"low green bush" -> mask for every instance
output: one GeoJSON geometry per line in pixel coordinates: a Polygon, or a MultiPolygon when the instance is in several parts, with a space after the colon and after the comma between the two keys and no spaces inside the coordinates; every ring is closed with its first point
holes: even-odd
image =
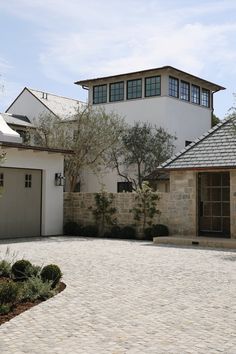
{"type": "Polygon", "coordinates": [[[104,238],[112,238],[112,235],[110,231],[106,231],[103,235],[104,238]]]}
{"type": "Polygon", "coordinates": [[[156,224],[152,226],[153,232],[152,230],[153,236],[153,237],[162,236],[169,236],[169,231],[167,226],[162,224],[156,224]]]}
{"type": "Polygon", "coordinates": [[[12,282],[14,281],[10,281],[8,282],[4,282],[0,284],[0,305],[7,304],[12,304],[16,302],[18,298],[20,289],[19,284],[12,282]]]}
{"type": "Polygon", "coordinates": [[[134,228],[131,226],[126,226],[122,228],[121,231],[122,238],[129,239],[135,239],[136,237],[136,232],[135,228],[134,228]]]}
{"type": "Polygon", "coordinates": [[[113,238],[121,238],[122,236],[122,231],[121,227],[120,227],[117,225],[116,225],[112,227],[110,231],[112,239],[113,238]]]}
{"type": "Polygon", "coordinates": [[[64,233],[65,235],[74,236],[80,236],[81,232],[81,226],[76,222],[70,221],[66,223],[65,222],[64,229],[64,233]]]}
{"type": "Polygon", "coordinates": [[[11,277],[11,264],[10,262],[6,260],[2,260],[1,262],[0,260],[0,276],[3,277],[11,277]]]}
{"type": "Polygon", "coordinates": [[[169,232],[168,227],[162,224],[155,224],[151,226],[153,227],[149,227],[144,230],[144,236],[146,240],[153,240],[154,237],[168,236],[169,234],[169,232]]]}
{"type": "Polygon", "coordinates": [[[8,314],[11,310],[11,306],[8,304],[1,304],[0,307],[0,315],[4,315],[8,314]]]}
{"type": "Polygon", "coordinates": [[[52,289],[52,281],[43,281],[41,277],[37,276],[32,276],[22,284],[22,287],[20,293],[20,300],[25,300],[34,301],[38,299],[42,300],[46,300],[54,295],[54,291],[52,289]]]}
{"type": "Polygon", "coordinates": [[[52,287],[54,288],[59,282],[62,276],[62,273],[60,269],[57,265],[51,264],[44,267],[43,268],[41,272],[41,277],[44,282],[51,282],[52,287]]]}
{"type": "Polygon", "coordinates": [[[25,280],[29,278],[32,274],[32,264],[27,260],[22,259],[15,262],[12,266],[12,273],[15,280],[25,280]]]}
{"type": "Polygon", "coordinates": [[[89,225],[82,228],[82,230],[81,235],[87,237],[97,237],[99,234],[98,227],[95,225],[89,225]]]}

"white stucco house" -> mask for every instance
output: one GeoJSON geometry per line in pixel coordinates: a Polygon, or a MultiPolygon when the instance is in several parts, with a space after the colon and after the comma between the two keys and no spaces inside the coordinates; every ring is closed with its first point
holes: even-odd
{"type": "Polygon", "coordinates": [[[11,104],[6,110],[5,113],[7,113],[19,116],[26,116],[32,124],[36,120],[45,115],[52,115],[64,119],[71,117],[79,111],[77,110],[82,110],[86,107],[86,103],[73,99],[53,94],[43,91],[33,89],[25,87],[11,104]]]}
{"type": "MultiPolygon", "coordinates": [[[[177,137],[175,144],[175,152],[179,151],[211,128],[213,105],[213,97],[216,92],[226,89],[224,87],[170,66],[166,66],[158,68],[121,74],[78,81],[75,83],[88,91],[88,104],[94,107],[104,107],[107,112],[115,112],[124,117],[128,123],[132,123],[136,121],[145,121],[163,128],[173,135],[177,137]]],[[[84,175],[85,184],[82,191],[91,192],[98,190],[101,182],[106,186],[109,191],[114,192],[120,191],[120,186],[126,189],[125,182],[114,172],[110,172],[104,171],[103,175],[100,173],[100,182],[92,172],[85,172],[84,175]]]]}
{"type": "Polygon", "coordinates": [[[63,186],[61,186],[63,179],[64,154],[69,152],[57,149],[50,149],[33,146],[27,146],[22,144],[22,140],[19,134],[8,126],[0,114],[0,153],[5,152],[5,159],[0,162],[0,238],[37,236],[60,235],[63,233],[63,186]]]}

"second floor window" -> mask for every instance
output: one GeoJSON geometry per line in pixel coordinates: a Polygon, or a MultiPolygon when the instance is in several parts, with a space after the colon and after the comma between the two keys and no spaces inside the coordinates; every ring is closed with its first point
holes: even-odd
{"type": "Polygon", "coordinates": [[[131,99],[140,98],[142,97],[142,79],[138,79],[134,80],[128,80],[127,83],[127,99],[131,99]]]}
{"type": "Polygon", "coordinates": [[[190,87],[189,83],[185,82],[186,81],[181,81],[180,88],[180,97],[182,100],[189,101],[190,97],[190,87]]]}
{"type": "Polygon", "coordinates": [[[210,107],[210,91],[206,89],[202,88],[201,97],[201,105],[206,107],[210,107]]]}
{"type": "Polygon", "coordinates": [[[195,85],[192,85],[191,92],[191,102],[196,104],[200,104],[200,87],[195,85]]]}
{"type": "Polygon", "coordinates": [[[161,78],[160,76],[157,76],[153,77],[145,78],[145,97],[147,97],[156,96],[161,94],[161,78]]]}
{"type": "Polygon", "coordinates": [[[107,85],[98,85],[93,87],[93,104],[104,103],[108,102],[107,101],[107,85]]]}
{"type": "Polygon", "coordinates": [[[116,83],[111,83],[110,86],[110,96],[109,98],[110,102],[119,101],[124,100],[124,82],[118,82],[116,83]]]}
{"type": "Polygon", "coordinates": [[[175,97],[178,98],[179,96],[179,80],[175,78],[171,77],[169,77],[169,96],[175,97]]]}

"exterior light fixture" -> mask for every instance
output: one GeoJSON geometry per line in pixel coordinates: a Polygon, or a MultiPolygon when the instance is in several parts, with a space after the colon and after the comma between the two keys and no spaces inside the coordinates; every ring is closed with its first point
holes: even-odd
{"type": "Polygon", "coordinates": [[[65,182],[65,178],[62,173],[55,173],[55,185],[58,186],[64,186],[65,182]]]}

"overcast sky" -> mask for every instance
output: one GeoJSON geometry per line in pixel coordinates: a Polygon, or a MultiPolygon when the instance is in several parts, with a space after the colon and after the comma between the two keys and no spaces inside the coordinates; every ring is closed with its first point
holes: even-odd
{"type": "Polygon", "coordinates": [[[170,65],[226,87],[228,89],[215,94],[215,114],[223,118],[233,103],[233,94],[236,90],[236,0],[161,0],[85,0],[0,0],[0,37],[0,84],[5,86],[0,95],[0,112],[4,110],[25,86],[83,100],[87,99],[85,92],[73,83],[77,80],[170,65]]]}

